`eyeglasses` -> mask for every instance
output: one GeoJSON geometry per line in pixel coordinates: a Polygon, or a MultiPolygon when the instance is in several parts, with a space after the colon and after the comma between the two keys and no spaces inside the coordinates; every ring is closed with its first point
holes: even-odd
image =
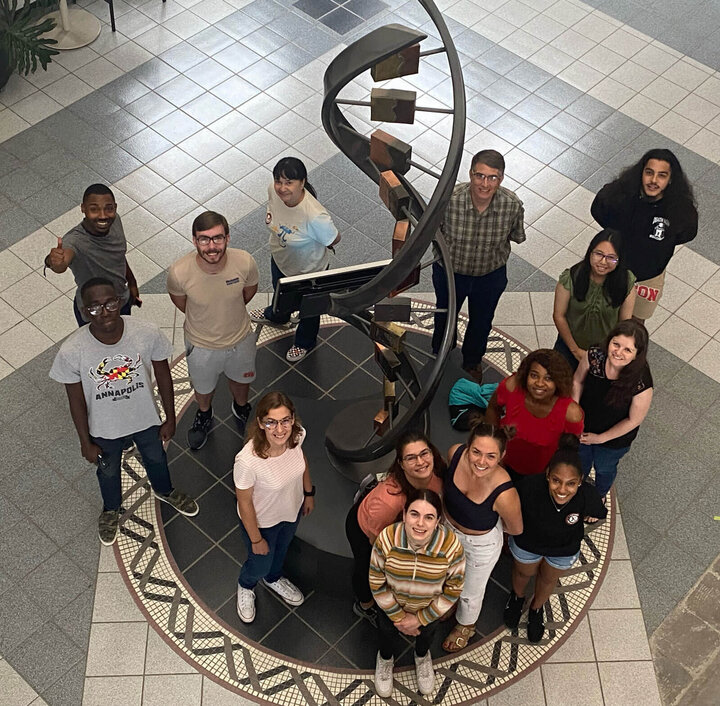
{"type": "Polygon", "coordinates": [[[498,182],[501,176],[495,175],[489,175],[478,172],[472,172],[471,176],[476,180],[482,182],[486,181],[491,184],[494,184],[498,182]]]}
{"type": "Polygon", "coordinates": [[[432,452],[428,447],[418,454],[410,454],[403,456],[401,460],[405,463],[410,464],[414,464],[419,461],[426,461],[432,456],[432,452]]]}
{"type": "Polygon", "coordinates": [[[277,428],[278,424],[283,428],[287,428],[291,427],[294,421],[294,417],[287,417],[280,420],[270,419],[266,419],[261,422],[264,428],[269,430],[273,430],[277,428]]]}
{"type": "Polygon", "coordinates": [[[222,244],[226,240],[226,235],[223,234],[210,237],[206,236],[195,236],[197,243],[203,246],[208,245],[212,241],[213,244],[218,245],[222,244]]]}
{"type": "Polygon", "coordinates": [[[86,307],[87,312],[92,316],[98,316],[102,313],[103,309],[108,312],[113,312],[118,310],[120,306],[120,297],[115,298],[100,304],[94,304],[86,307]]]}
{"type": "Polygon", "coordinates": [[[619,262],[619,258],[615,255],[609,254],[604,254],[603,252],[595,250],[591,253],[596,259],[600,261],[605,260],[609,264],[615,265],[619,262]]]}

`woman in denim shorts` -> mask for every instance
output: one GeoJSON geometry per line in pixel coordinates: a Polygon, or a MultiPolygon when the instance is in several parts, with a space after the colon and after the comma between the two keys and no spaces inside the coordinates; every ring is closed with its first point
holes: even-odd
{"type": "Polygon", "coordinates": [[[512,574],[512,588],[504,613],[505,625],[512,630],[517,629],[525,600],[525,591],[531,578],[535,576],[535,590],[529,606],[527,631],[528,641],[535,643],[540,641],[544,633],[543,608],[562,574],[573,566],[578,556],[584,532],[583,520],[593,523],[607,515],[607,511],[595,487],[584,481],[578,450],[579,443],[577,437],[568,434],[561,437],[559,448],[551,459],[545,473],[524,478],[518,489],[522,506],[523,534],[509,537],[509,547],[514,559],[512,574]]]}

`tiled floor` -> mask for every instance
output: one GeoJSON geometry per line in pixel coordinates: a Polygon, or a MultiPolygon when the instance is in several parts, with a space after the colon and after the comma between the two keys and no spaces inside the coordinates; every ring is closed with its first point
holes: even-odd
{"type": "MultiPolygon", "coordinates": [[[[108,687],[150,704],[167,688],[190,700],[204,692],[204,703],[223,703],[220,688],[198,674],[143,677],[146,660],[109,681],[113,665],[95,665],[85,686],[87,645],[118,636],[101,621],[91,630],[99,553],[94,530],[98,499],[94,479],[79,455],[63,392],[46,375],[58,343],[74,329],[69,275],[42,277],[42,259],[52,244],[80,219],[78,204],[84,186],[99,179],[114,185],[131,247],[128,257],[145,294],[142,316],[158,321],[180,349],[180,321],[165,296],[165,270],[172,260],[190,249],[189,224],[200,208],[221,209],[232,223],[232,243],[253,252],[261,268],[261,291],[268,292],[270,281],[262,204],[274,161],[287,151],[300,155],[312,171],[311,179],[344,234],[336,262],[349,264],[388,256],[392,220],[380,205],[374,186],[343,158],[322,132],[318,119],[324,67],[341,48],[377,25],[398,21],[434,33],[417,2],[352,0],[340,7],[328,0],[184,0],[115,2],[118,33],[109,33],[107,4],[79,0],[103,21],[102,35],[92,46],[59,55],[46,72],[12,80],[0,95],[0,373],[3,462],[0,471],[0,648],[3,683],[16,683],[11,664],[48,703],[91,703],[108,687]]],[[[509,269],[510,284],[494,323],[530,347],[554,340],[549,294],[561,269],[577,261],[594,229],[588,209],[594,191],[650,146],[670,145],[694,181],[702,221],[698,239],[681,249],[671,263],[662,306],[650,322],[653,342],[650,361],[657,387],[651,413],[617,479],[631,563],[647,632],[652,632],[715,558],[720,524],[711,520],[720,504],[717,466],[720,384],[720,256],[713,227],[720,216],[720,81],[717,42],[720,20],[713,2],[658,3],[653,0],[491,0],[443,0],[440,5],[461,53],[469,103],[463,171],[472,153],[486,146],[502,150],[508,160],[507,181],[525,201],[529,240],[514,250],[509,269]],[[682,472],[683,483],[667,482],[682,472]]],[[[639,626],[637,604],[589,618],[592,651],[602,663],[595,673],[602,699],[612,704],[624,674],[605,638],[616,621],[639,626]]],[[[414,145],[416,159],[429,167],[444,159],[451,118],[425,112],[414,126],[383,126],[414,145]]],[[[443,58],[427,58],[419,75],[394,83],[419,91],[421,104],[447,103],[450,83],[443,58]]],[[[549,703],[559,703],[547,685],[564,672],[548,665],[516,688],[549,703]]],[[[129,617],[126,640],[147,646],[147,629],[129,617]]],[[[365,76],[345,92],[349,98],[366,99],[372,82],[365,76]]],[[[364,131],[374,129],[364,108],[349,109],[364,131]]],[[[434,186],[429,176],[413,171],[418,189],[425,194],[434,186]]],[[[617,582],[631,578],[627,563],[617,571],[617,582]]],[[[425,277],[417,290],[431,289],[425,277]]],[[[20,694],[12,704],[35,697],[20,694]]]]}

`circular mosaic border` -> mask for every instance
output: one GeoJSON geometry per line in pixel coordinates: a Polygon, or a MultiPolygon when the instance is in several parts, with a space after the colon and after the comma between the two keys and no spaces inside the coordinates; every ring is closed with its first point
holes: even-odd
{"type": "MultiPolygon", "coordinates": [[[[131,452],[123,461],[123,514],[115,554],[128,588],[147,619],[170,646],[200,672],[242,696],[261,703],[285,706],[360,704],[411,704],[451,706],[475,702],[511,684],[536,667],[566,640],[585,613],[604,576],[614,533],[614,503],[611,507],[607,519],[586,532],[577,563],[560,581],[560,585],[545,606],[546,634],[539,644],[531,644],[516,632],[503,628],[458,654],[434,660],[439,687],[432,697],[424,698],[415,691],[416,681],[413,667],[396,670],[394,695],[384,700],[375,693],[371,671],[319,668],[269,651],[231,629],[204,606],[187,585],[167,548],[158,506],[154,500],[142,465],[131,452]]],[[[486,360],[505,374],[515,371],[528,349],[494,328],[488,343],[486,360]]],[[[193,400],[184,356],[172,367],[177,415],[193,400]]],[[[414,307],[428,310],[413,312],[413,321],[406,328],[425,333],[432,329],[432,304],[413,299],[414,307]]],[[[259,335],[258,346],[285,336],[288,332],[264,326],[259,335]]],[[[462,340],[468,318],[461,314],[458,321],[458,338],[462,340]]],[[[338,319],[323,315],[322,326],[344,324],[338,319]]]]}

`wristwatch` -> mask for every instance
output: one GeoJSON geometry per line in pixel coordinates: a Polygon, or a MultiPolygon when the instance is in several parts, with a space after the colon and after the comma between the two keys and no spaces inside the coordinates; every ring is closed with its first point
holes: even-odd
{"type": "Polygon", "coordinates": [[[312,487],[310,491],[304,490],[303,488],[303,493],[305,497],[314,497],[316,493],[316,489],[315,485],[312,485],[312,487]]]}

